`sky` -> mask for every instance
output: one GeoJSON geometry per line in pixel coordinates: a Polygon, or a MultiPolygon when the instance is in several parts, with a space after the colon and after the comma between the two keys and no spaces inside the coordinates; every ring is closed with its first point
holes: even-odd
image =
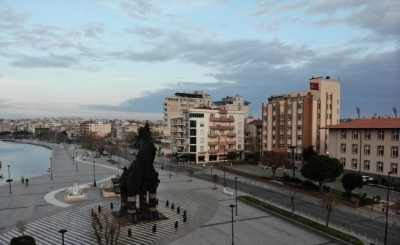
{"type": "Polygon", "coordinates": [[[109,0],[34,0],[0,0],[0,118],[12,119],[38,117],[79,116],[86,119],[97,118],[117,118],[151,120],[163,119],[163,99],[178,92],[190,92],[202,90],[216,101],[228,96],[240,95],[250,103],[250,115],[260,118],[262,102],[267,102],[270,95],[307,90],[310,77],[329,77],[341,83],[341,118],[357,118],[356,108],[360,107],[361,117],[394,115],[394,107],[400,110],[400,0],[327,0],[313,1],[189,0],[109,0]]]}

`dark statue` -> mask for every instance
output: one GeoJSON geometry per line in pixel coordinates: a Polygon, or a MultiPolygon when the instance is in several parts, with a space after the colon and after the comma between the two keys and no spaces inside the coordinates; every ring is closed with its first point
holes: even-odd
{"type": "Polygon", "coordinates": [[[141,144],[135,160],[133,161],[128,169],[125,167],[119,181],[121,200],[121,206],[119,211],[114,214],[118,217],[125,217],[128,223],[135,223],[146,220],[156,220],[165,218],[158,212],[156,206],[157,194],[157,188],[160,182],[158,176],[158,172],[155,171],[153,164],[156,153],[156,149],[151,139],[151,134],[147,122],[145,127],[140,129],[138,139],[141,144]],[[139,209],[137,206],[137,196],[139,203],[139,209]]]}

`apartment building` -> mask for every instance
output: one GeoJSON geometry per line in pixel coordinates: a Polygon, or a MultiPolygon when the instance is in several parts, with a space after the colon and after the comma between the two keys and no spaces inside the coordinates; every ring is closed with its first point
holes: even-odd
{"type": "Polygon", "coordinates": [[[240,158],[244,158],[244,111],[231,111],[203,106],[190,109],[183,109],[183,114],[175,117],[171,118],[171,150],[178,153],[189,156],[191,161],[197,163],[224,160],[229,152],[236,152],[240,158]]]}
{"type": "Polygon", "coordinates": [[[175,93],[175,95],[166,97],[163,104],[164,114],[164,129],[163,138],[161,142],[162,148],[167,149],[171,149],[171,119],[178,116],[182,116],[183,110],[186,109],[195,108],[201,106],[212,106],[212,101],[211,97],[200,90],[198,90],[191,93],[175,93]]]}
{"type": "Polygon", "coordinates": [[[369,119],[357,120],[326,127],[329,131],[329,155],[339,159],[343,165],[345,170],[359,173],[365,175],[376,177],[382,177],[386,176],[390,170],[394,178],[400,178],[398,169],[400,161],[399,156],[400,140],[399,142],[400,118],[381,118],[379,119],[369,119]]]}
{"type": "Polygon", "coordinates": [[[111,132],[111,124],[105,124],[101,121],[99,121],[95,123],[85,123],[81,125],[82,134],[85,135],[90,135],[91,133],[95,133],[99,136],[103,137],[109,133],[111,132]]]}
{"type": "Polygon", "coordinates": [[[287,152],[291,152],[290,147],[293,147],[296,162],[302,160],[301,153],[304,147],[315,146],[315,150],[321,154],[325,154],[328,150],[327,146],[328,142],[328,130],[323,127],[339,124],[340,112],[340,83],[338,82],[329,80],[329,76],[325,79],[321,77],[315,78],[314,77],[309,80],[309,90],[275,95],[270,96],[268,102],[262,103],[262,118],[263,122],[262,137],[262,152],[268,151],[287,152]]]}
{"type": "Polygon", "coordinates": [[[213,104],[215,106],[218,108],[225,110],[232,111],[244,111],[245,118],[249,117],[249,108],[250,102],[244,100],[241,96],[237,95],[233,97],[231,97],[227,96],[226,98],[222,98],[222,100],[220,101],[214,101],[213,104]]]}
{"type": "Polygon", "coordinates": [[[262,128],[263,124],[262,120],[257,119],[257,120],[251,119],[253,118],[248,118],[246,123],[245,126],[245,143],[244,141],[245,152],[252,153],[261,151],[261,142],[262,128]]]}

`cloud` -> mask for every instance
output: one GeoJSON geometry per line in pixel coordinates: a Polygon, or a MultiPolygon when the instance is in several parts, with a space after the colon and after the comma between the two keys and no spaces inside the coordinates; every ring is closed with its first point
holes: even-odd
{"type": "Polygon", "coordinates": [[[136,19],[145,20],[150,18],[150,16],[159,15],[161,15],[162,11],[159,7],[148,0],[139,0],[134,2],[128,1],[122,0],[124,1],[120,1],[120,6],[119,4],[120,10],[121,10],[126,14],[136,19]]]}
{"type": "Polygon", "coordinates": [[[100,23],[97,24],[87,24],[82,27],[82,31],[84,35],[85,36],[90,38],[94,38],[99,39],[98,34],[105,33],[104,24],[100,23]]]}
{"type": "Polygon", "coordinates": [[[0,79],[0,86],[20,86],[24,87],[28,86],[32,86],[32,84],[27,82],[23,82],[9,79],[0,79]]]}
{"type": "Polygon", "coordinates": [[[19,55],[19,59],[10,63],[10,65],[18,67],[27,68],[39,68],[37,67],[46,68],[54,67],[61,68],[71,68],[75,66],[77,62],[78,61],[74,58],[70,56],[62,55],[55,55],[50,53],[48,56],[44,57],[35,57],[23,55],[19,55]]]}
{"type": "Polygon", "coordinates": [[[22,23],[24,22],[31,17],[31,13],[27,12],[23,12],[19,14],[15,13],[13,9],[7,9],[1,12],[0,13],[0,20],[1,20],[12,23],[22,23]]]}

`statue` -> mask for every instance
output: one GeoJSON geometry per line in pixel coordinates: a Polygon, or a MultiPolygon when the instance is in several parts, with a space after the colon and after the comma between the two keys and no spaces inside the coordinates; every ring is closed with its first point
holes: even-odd
{"type": "Polygon", "coordinates": [[[157,211],[156,204],[157,195],[156,194],[159,183],[158,172],[155,171],[153,164],[155,157],[156,149],[151,139],[151,135],[148,123],[147,122],[144,128],[140,128],[139,132],[138,141],[142,143],[135,159],[128,168],[124,167],[123,172],[120,178],[119,183],[121,193],[121,206],[119,212],[116,213],[117,216],[122,216],[126,217],[128,223],[136,223],[145,220],[157,220],[164,217],[157,211]],[[137,208],[137,195],[139,198],[139,208],[137,208]]]}

